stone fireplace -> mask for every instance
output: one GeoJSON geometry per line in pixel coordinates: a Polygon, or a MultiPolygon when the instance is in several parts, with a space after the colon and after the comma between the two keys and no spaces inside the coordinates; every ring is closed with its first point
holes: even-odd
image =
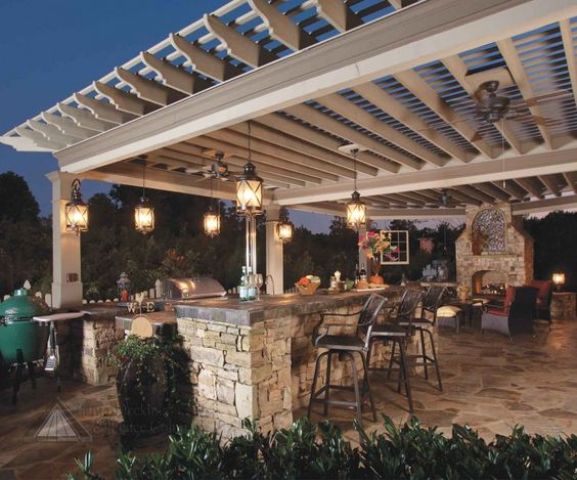
{"type": "Polygon", "coordinates": [[[513,217],[509,204],[484,205],[478,207],[474,206],[467,207],[466,222],[465,229],[456,242],[456,258],[457,282],[469,287],[474,295],[504,295],[506,286],[511,285],[516,286],[525,284],[533,280],[533,240],[522,228],[521,217],[513,217]]]}

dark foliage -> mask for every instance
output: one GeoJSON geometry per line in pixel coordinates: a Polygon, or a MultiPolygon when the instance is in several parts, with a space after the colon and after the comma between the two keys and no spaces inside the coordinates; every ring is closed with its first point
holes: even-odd
{"type": "Polygon", "coordinates": [[[530,218],[525,220],[524,225],[525,230],[535,239],[534,277],[538,279],[551,279],[553,272],[562,272],[566,274],[566,283],[565,288],[573,291],[577,290],[577,256],[573,254],[577,241],[577,213],[571,212],[553,212],[542,218],[530,218]]]}
{"type": "Polygon", "coordinates": [[[20,287],[26,280],[30,280],[38,287],[42,286],[45,292],[49,290],[50,282],[49,272],[51,264],[51,229],[49,220],[39,218],[39,207],[26,182],[22,177],[12,172],[0,173],[0,296],[20,287]]]}
{"type": "MultiPolygon", "coordinates": [[[[264,435],[247,422],[248,435],[223,443],[216,433],[206,433],[196,428],[181,430],[171,437],[168,449],[163,453],[138,457],[128,454],[118,457],[117,480],[180,479],[339,479],[443,479],[452,480],[475,479],[574,479],[577,471],[577,436],[561,437],[547,437],[527,434],[522,427],[515,427],[510,437],[498,435],[492,442],[486,442],[472,429],[458,425],[453,426],[452,436],[448,438],[433,428],[422,427],[416,418],[401,427],[396,427],[389,418],[384,418],[385,433],[368,435],[359,427],[360,447],[352,447],[338,428],[326,422],[316,426],[305,419],[297,421],[290,428],[264,435]]],[[[94,471],[92,454],[88,453],[83,462],[78,462],[79,473],[68,476],[70,480],[80,479],[93,480],[102,478],[94,471]]]]}

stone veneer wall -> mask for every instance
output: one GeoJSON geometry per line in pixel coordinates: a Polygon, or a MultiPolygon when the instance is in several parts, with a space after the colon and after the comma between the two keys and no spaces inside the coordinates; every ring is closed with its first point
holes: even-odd
{"type": "MultiPolygon", "coordinates": [[[[191,380],[193,385],[194,423],[208,431],[218,431],[225,438],[247,433],[242,427],[242,419],[251,418],[264,432],[286,427],[293,422],[295,413],[301,408],[308,406],[316,357],[318,352],[311,342],[313,331],[320,321],[318,312],[259,321],[249,326],[236,325],[218,321],[187,317],[177,318],[179,334],[184,337],[185,347],[190,355],[191,380]]],[[[335,355],[331,370],[331,383],[351,385],[352,377],[352,368],[349,362],[339,362],[335,355]]],[[[374,350],[371,365],[383,366],[388,359],[389,348],[381,345],[374,350]]],[[[359,298],[358,305],[342,306],[331,311],[338,313],[358,311],[363,298],[359,298]]],[[[340,333],[349,327],[333,327],[330,333],[340,333]]],[[[324,367],[317,387],[324,384],[324,367]]],[[[360,357],[356,365],[358,371],[363,372],[360,357]]],[[[417,352],[416,336],[410,351],[417,352]]],[[[337,323],[343,319],[334,318],[337,323]]]]}
{"type": "Polygon", "coordinates": [[[58,344],[60,356],[60,374],[65,377],[78,379],[92,385],[103,385],[111,383],[115,379],[117,370],[109,355],[116,344],[124,338],[124,331],[115,328],[115,318],[116,310],[106,311],[99,311],[95,310],[88,315],[87,319],[67,322],[57,322],[56,327],[58,344]]]}
{"type": "Polygon", "coordinates": [[[507,284],[516,286],[525,284],[533,280],[533,239],[523,230],[520,217],[513,217],[510,204],[503,203],[495,205],[505,214],[506,228],[506,244],[505,251],[497,253],[489,252],[483,252],[479,255],[473,255],[472,225],[476,215],[481,210],[487,208],[495,208],[491,205],[468,206],[466,210],[466,227],[456,242],[456,260],[457,282],[473,288],[472,277],[475,272],[486,270],[501,272],[507,274],[507,284]]]}

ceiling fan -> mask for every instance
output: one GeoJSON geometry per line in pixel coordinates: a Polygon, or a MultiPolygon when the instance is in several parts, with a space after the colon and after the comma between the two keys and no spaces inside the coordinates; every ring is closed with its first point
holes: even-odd
{"type": "MultiPolygon", "coordinates": [[[[527,111],[527,107],[533,106],[565,97],[574,95],[569,91],[561,91],[553,92],[525,100],[522,100],[515,103],[509,97],[498,94],[500,82],[496,80],[489,80],[481,83],[473,95],[473,98],[476,104],[476,118],[484,124],[493,124],[501,122],[503,120],[522,121],[530,118],[539,125],[546,126],[554,126],[561,121],[534,115],[527,111]]],[[[477,130],[470,141],[474,142],[482,138],[481,130],[477,130]]],[[[453,123],[460,123],[468,121],[470,119],[462,119],[453,123]]],[[[433,129],[432,127],[426,130],[433,129]]]]}
{"type": "Polygon", "coordinates": [[[236,181],[236,176],[240,174],[240,172],[231,172],[228,165],[224,160],[224,153],[219,151],[211,152],[214,159],[212,163],[200,169],[187,168],[186,173],[201,177],[199,181],[206,179],[213,179],[223,181],[236,181]]]}
{"type": "MultiPolygon", "coordinates": [[[[546,126],[551,126],[559,123],[560,121],[531,114],[527,111],[527,107],[536,105],[543,102],[555,100],[562,96],[572,95],[570,92],[561,91],[550,94],[532,98],[515,104],[506,96],[497,94],[500,84],[498,80],[489,80],[480,84],[474,95],[476,103],[476,114],[478,119],[487,124],[494,124],[505,120],[522,121],[531,118],[537,125],[546,126]]],[[[478,130],[470,141],[480,140],[481,135],[478,130]]]]}

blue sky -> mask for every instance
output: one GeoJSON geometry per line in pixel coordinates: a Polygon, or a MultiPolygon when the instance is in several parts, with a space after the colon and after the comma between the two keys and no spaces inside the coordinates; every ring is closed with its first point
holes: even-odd
{"type": "MultiPolygon", "coordinates": [[[[84,87],[134,56],[166,37],[168,33],[179,30],[201,16],[225,4],[227,0],[102,0],[96,2],[83,0],[0,0],[0,48],[2,63],[0,86],[0,133],[3,133],[84,87]]],[[[11,170],[23,176],[28,182],[45,215],[50,212],[50,184],[45,175],[58,167],[51,154],[17,152],[10,147],[0,144],[0,172],[11,170]]],[[[327,231],[332,217],[321,215],[294,213],[290,216],[298,224],[303,224],[315,232],[327,231]]],[[[82,187],[86,198],[97,191],[108,191],[110,185],[87,181],[82,187]]]]}

